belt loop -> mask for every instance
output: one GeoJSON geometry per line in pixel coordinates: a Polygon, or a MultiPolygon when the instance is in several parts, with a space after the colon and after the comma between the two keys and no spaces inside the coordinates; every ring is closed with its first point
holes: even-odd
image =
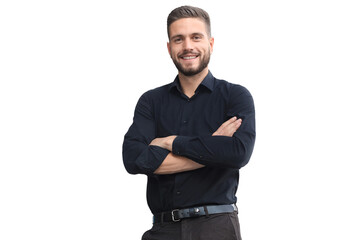
{"type": "Polygon", "coordinates": [[[161,225],[163,225],[164,221],[164,212],[162,212],[161,215],[161,225]]]}
{"type": "Polygon", "coordinates": [[[208,211],[207,206],[204,206],[204,210],[207,218],[208,216],[209,218],[209,214],[208,211]]]}

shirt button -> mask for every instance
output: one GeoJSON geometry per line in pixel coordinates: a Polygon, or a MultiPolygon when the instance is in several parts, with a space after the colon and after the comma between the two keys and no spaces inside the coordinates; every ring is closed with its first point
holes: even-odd
{"type": "Polygon", "coordinates": [[[204,158],[202,157],[204,156],[199,156],[200,159],[204,158]]]}
{"type": "Polygon", "coordinates": [[[177,191],[176,194],[179,195],[182,193],[179,191],[177,191]]]}
{"type": "Polygon", "coordinates": [[[186,120],[184,120],[183,123],[185,124],[189,121],[186,120]]]}

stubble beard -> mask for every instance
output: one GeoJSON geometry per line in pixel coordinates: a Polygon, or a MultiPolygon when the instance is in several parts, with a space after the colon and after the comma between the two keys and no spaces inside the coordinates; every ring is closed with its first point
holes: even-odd
{"type": "Polygon", "coordinates": [[[199,65],[197,68],[184,68],[182,64],[178,61],[177,61],[175,57],[172,57],[172,59],[175,65],[179,72],[180,73],[186,76],[193,76],[203,71],[208,65],[210,61],[210,50],[206,52],[199,65]]]}

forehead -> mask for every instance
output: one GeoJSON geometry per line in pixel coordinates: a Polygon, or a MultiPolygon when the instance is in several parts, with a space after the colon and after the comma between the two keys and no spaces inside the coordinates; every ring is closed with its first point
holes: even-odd
{"type": "Polygon", "coordinates": [[[205,22],[198,18],[183,18],[178,20],[177,20],[170,25],[169,29],[170,37],[174,35],[189,35],[195,33],[202,33],[205,35],[207,34],[205,22]]]}

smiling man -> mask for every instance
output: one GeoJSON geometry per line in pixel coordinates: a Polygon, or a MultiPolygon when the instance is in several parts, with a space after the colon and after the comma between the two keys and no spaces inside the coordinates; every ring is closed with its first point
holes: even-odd
{"type": "Polygon", "coordinates": [[[141,96],[136,107],[133,122],[125,136],[123,147],[123,158],[125,167],[130,174],[144,174],[148,175],[147,194],[148,205],[153,214],[153,227],[145,232],[142,239],[147,240],[196,240],[200,239],[233,240],[241,240],[236,195],[239,178],[239,169],[247,164],[253,151],[255,139],[255,111],[252,97],[247,89],[239,85],[215,78],[208,69],[211,54],[213,50],[214,40],[211,34],[210,19],[206,11],[189,5],[174,9],[168,16],[167,27],[169,41],[167,45],[169,54],[178,70],[178,75],[172,83],[149,91],[141,96]]]}

